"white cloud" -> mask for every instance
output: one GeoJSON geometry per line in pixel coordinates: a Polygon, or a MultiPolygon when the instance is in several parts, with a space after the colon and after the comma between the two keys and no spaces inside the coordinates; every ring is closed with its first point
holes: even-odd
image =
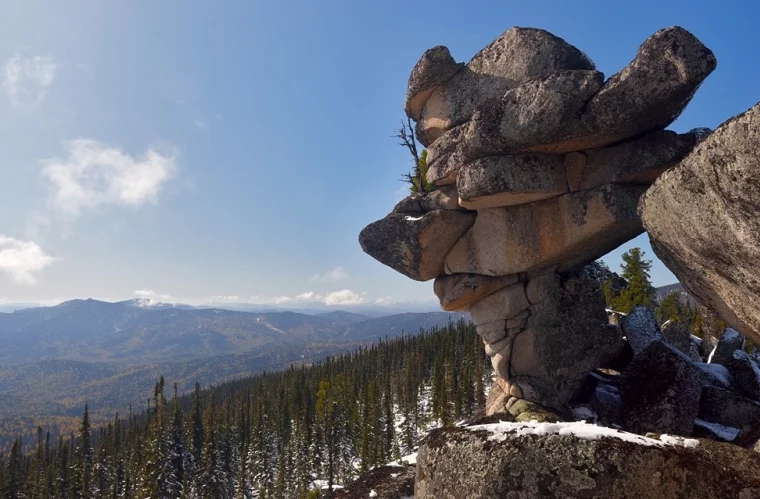
{"type": "Polygon", "coordinates": [[[87,139],[80,139],[64,143],[67,158],[54,158],[44,162],[43,175],[51,184],[51,204],[70,220],[78,217],[84,210],[106,205],[115,205],[135,207],[148,203],[157,204],[159,193],[164,184],[176,174],[175,157],[163,155],[153,149],[148,149],[141,158],[131,156],[116,148],[108,147],[96,141],[87,139]]]}
{"type": "Polygon", "coordinates": [[[382,297],[375,300],[375,304],[378,305],[388,305],[394,303],[392,297],[388,296],[384,297],[382,297]]]}
{"type": "Polygon", "coordinates": [[[339,305],[353,305],[366,303],[364,296],[367,293],[358,293],[347,289],[324,294],[317,293],[313,291],[308,291],[292,296],[285,296],[285,295],[273,297],[252,296],[248,299],[252,303],[266,305],[277,305],[307,303],[318,303],[330,306],[339,305]]]}
{"type": "Polygon", "coordinates": [[[325,304],[329,306],[336,305],[354,305],[364,303],[365,299],[361,295],[347,289],[346,290],[336,291],[328,294],[325,298],[325,304]]]}
{"type": "Polygon", "coordinates": [[[18,107],[33,107],[39,105],[45,98],[54,80],[58,65],[53,62],[51,58],[39,56],[31,58],[23,58],[19,55],[9,58],[4,67],[2,87],[11,104],[18,107]]]}
{"type": "Polygon", "coordinates": [[[44,252],[44,251],[37,243],[30,241],[21,241],[17,239],[0,234],[0,272],[7,273],[16,283],[31,285],[36,284],[37,280],[36,274],[40,272],[53,263],[55,259],[44,252]]]}
{"type": "Polygon", "coordinates": [[[232,303],[241,301],[241,297],[237,295],[218,295],[212,297],[211,300],[212,303],[225,303],[230,302],[232,303]]]}
{"type": "Polygon", "coordinates": [[[319,274],[312,276],[310,280],[314,282],[320,281],[327,282],[335,282],[343,280],[349,278],[349,274],[347,272],[341,265],[330,270],[324,274],[320,275],[319,274]]]}
{"type": "Polygon", "coordinates": [[[171,298],[171,296],[166,294],[159,294],[152,290],[148,289],[138,290],[134,291],[134,295],[140,298],[152,299],[156,299],[167,300],[171,298]]]}

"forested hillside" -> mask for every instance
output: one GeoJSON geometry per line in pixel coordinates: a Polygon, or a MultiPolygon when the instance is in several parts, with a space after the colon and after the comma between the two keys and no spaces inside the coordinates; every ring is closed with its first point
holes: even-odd
{"type": "Polygon", "coordinates": [[[462,321],[417,335],[399,337],[353,353],[328,358],[318,365],[294,367],[279,373],[267,373],[202,391],[197,384],[194,396],[179,397],[160,380],[155,386],[150,409],[142,414],[117,415],[108,426],[93,428],[86,410],[78,433],[52,441],[40,427],[36,446],[26,446],[17,440],[0,460],[0,497],[57,498],[262,498],[307,497],[314,479],[345,483],[371,467],[391,461],[413,451],[420,435],[434,425],[450,425],[483,409],[490,369],[480,341],[472,325],[462,321]]]}

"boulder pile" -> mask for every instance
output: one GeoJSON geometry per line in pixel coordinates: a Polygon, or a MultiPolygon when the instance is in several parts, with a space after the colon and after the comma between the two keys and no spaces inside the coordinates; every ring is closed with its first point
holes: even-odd
{"type": "Polygon", "coordinates": [[[598,282],[579,269],[644,231],[637,209],[640,197],[658,176],[681,161],[702,138],[699,132],[680,134],[664,130],[684,109],[702,82],[716,67],[715,55],[694,36],[678,26],[660,30],[644,42],[630,64],[607,80],[582,51],[544,30],[512,27],[465,64],[457,63],[442,45],[426,51],[409,77],[405,111],[416,123],[416,136],[427,149],[427,181],[438,188],[433,192],[404,198],[386,217],[365,227],[359,238],[364,252],[410,278],[422,281],[434,279],[434,290],[444,310],[469,311],[498,377],[488,412],[503,412],[520,398],[565,413],[592,371],[615,360],[625,348],[622,329],[609,324],[598,282]]]}

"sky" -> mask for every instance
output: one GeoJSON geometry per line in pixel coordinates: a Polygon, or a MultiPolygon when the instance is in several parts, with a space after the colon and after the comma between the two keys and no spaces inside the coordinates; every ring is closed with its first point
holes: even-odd
{"type": "MultiPolygon", "coordinates": [[[[363,254],[356,239],[363,226],[386,215],[404,193],[399,177],[411,167],[408,156],[392,136],[400,124],[408,74],[426,48],[445,44],[457,60],[465,61],[511,26],[545,28],[585,51],[608,77],[631,61],[639,45],[655,30],[677,24],[691,31],[716,53],[718,66],[671,129],[682,132],[701,126],[713,127],[754,105],[760,96],[757,90],[760,4],[752,0],[717,3],[700,1],[579,2],[553,1],[495,2],[322,0],[211,2],[177,0],[120,2],[4,0],[0,24],[0,303],[23,302],[53,303],[72,298],[127,299],[137,297],[184,303],[242,302],[293,306],[315,304],[341,306],[433,301],[432,283],[415,283],[363,254]]],[[[637,245],[656,261],[651,274],[655,286],[675,282],[675,277],[656,259],[644,234],[603,258],[616,271],[622,252],[637,245]]]]}

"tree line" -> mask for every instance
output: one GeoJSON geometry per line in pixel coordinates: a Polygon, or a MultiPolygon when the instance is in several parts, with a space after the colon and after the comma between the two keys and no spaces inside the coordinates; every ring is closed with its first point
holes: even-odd
{"type": "Polygon", "coordinates": [[[156,383],[149,410],[138,414],[116,415],[111,423],[97,428],[91,425],[87,406],[78,432],[51,441],[50,434],[39,428],[35,446],[25,446],[19,438],[7,454],[0,456],[0,495],[3,499],[156,498],[230,499],[318,497],[312,482],[322,480],[326,487],[351,481],[365,471],[413,452],[421,436],[434,426],[450,425],[483,411],[491,370],[473,325],[462,321],[411,336],[404,336],[350,353],[328,358],[315,365],[290,368],[282,372],[262,374],[203,390],[198,384],[193,395],[181,397],[161,379],[156,383]]]}

